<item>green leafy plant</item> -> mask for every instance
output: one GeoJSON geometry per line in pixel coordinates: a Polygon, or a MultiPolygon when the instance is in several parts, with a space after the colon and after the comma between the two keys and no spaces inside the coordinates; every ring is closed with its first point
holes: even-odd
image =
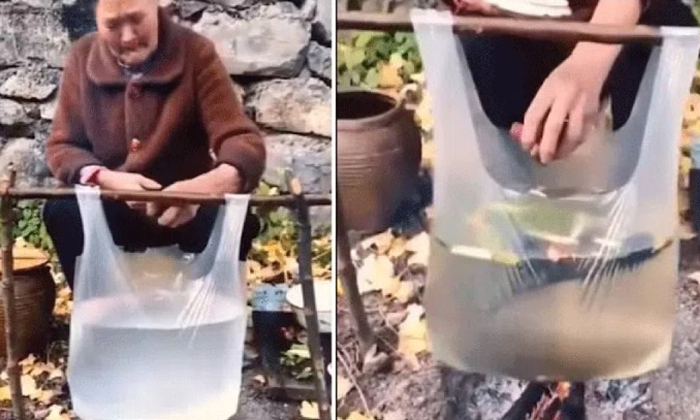
{"type": "MultiPolygon", "coordinates": [[[[43,200],[28,200],[18,202],[15,208],[13,236],[15,241],[21,239],[30,245],[44,251],[51,256],[55,255],[54,246],[43,222],[41,213],[43,200]]],[[[2,228],[0,226],[0,233],[2,228]]]]}
{"type": "Polygon", "coordinates": [[[409,79],[410,75],[421,71],[422,67],[421,58],[415,38],[413,34],[400,32],[392,34],[383,32],[365,31],[339,34],[338,47],[338,60],[337,64],[338,78],[338,84],[340,88],[355,87],[376,88],[382,86],[382,79],[387,76],[382,74],[382,67],[390,63],[393,58],[402,60],[400,76],[406,83],[409,79]]]}

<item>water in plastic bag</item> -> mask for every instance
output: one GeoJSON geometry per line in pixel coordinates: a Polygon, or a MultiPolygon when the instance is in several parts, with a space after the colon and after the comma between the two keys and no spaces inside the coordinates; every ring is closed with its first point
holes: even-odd
{"type": "Polygon", "coordinates": [[[79,186],[78,197],[85,234],[85,248],[77,266],[67,374],[75,413],[85,420],[163,420],[192,419],[225,420],[235,414],[238,406],[246,322],[245,286],[238,260],[240,239],[249,196],[227,195],[225,207],[220,211],[208,245],[201,254],[185,254],[176,246],[155,248],[139,253],[126,253],[113,244],[97,190],[79,186]]]}
{"type": "Polygon", "coordinates": [[[411,15],[426,74],[427,89],[432,99],[436,148],[434,176],[434,219],[425,300],[428,333],[436,359],[461,370],[507,375],[528,380],[568,380],[613,379],[639,375],[665,365],[670,355],[674,322],[676,285],[678,273],[677,212],[678,140],[681,128],[683,104],[690,86],[700,45],[700,35],[696,29],[662,28],[663,45],[654,49],[632,113],[625,126],[613,132],[609,125],[601,125],[571,157],[548,165],[538,164],[509,137],[509,133],[494,126],[483,111],[459,40],[452,30],[451,13],[416,9],[411,15]]]}

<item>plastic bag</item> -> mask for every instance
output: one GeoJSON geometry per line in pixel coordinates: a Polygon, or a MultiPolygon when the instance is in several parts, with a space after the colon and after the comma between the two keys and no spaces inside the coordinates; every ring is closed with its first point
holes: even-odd
{"type": "Polygon", "coordinates": [[[451,13],[416,9],[411,15],[426,74],[427,89],[433,105],[436,158],[434,174],[434,218],[425,305],[429,335],[436,359],[459,369],[537,380],[582,380],[636,376],[666,364],[670,353],[674,320],[678,258],[676,237],[678,156],[683,104],[688,93],[700,45],[699,32],[693,28],[661,28],[664,43],[653,51],[630,118],[622,128],[613,132],[609,125],[595,132],[570,158],[544,166],[536,162],[509,137],[509,133],[494,126],[483,111],[459,38],[453,34],[451,13]]]}
{"type": "Polygon", "coordinates": [[[192,419],[225,420],[237,412],[246,324],[246,301],[245,282],[239,271],[239,247],[249,195],[228,195],[224,208],[219,213],[207,246],[201,254],[186,254],[177,246],[150,249],[141,253],[126,253],[115,245],[105,218],[98,189],[78,186],[78,198],[85,236],[84,251],[77,266],[67,375],[75,412],[84,419],[161,420],[192,419]]]}

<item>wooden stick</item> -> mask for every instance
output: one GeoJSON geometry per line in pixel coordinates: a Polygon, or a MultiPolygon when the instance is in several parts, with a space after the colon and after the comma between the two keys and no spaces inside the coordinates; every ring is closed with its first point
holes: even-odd
{"type": "MultiPolygon", "coordinates": [[[[565,41],[587,41],[611,44],[630,43],[661,44],[662,38],[658,29],[650,26],[640,25],[629,27],[614,25],[593,24],[585,22],[559,21],[544,19],[523,19],[471,16],[454,16],[453,21],[453,32],[460,33],[497,34],[512,35],[538,39],[565,41]]],[[[413,32],[414,26],[409,16],[401,14],[366,13],[354,11],[348,12],[338,12],[336,28],[340,30],[371,30],[392,32],[396,31],[413,32]]],[[[440,24],[442,20],[435,20],[434,24],[440,24]]]]}
{"type": "Polygon", "coordinates": [[[296,200],[296,212],[299,228],[299,250],[298,254],[299,276],[304,304],[304,312],[308,337],[308,344],[312,359],[313,365],[314,380],[317,396],[317,401],[319,409],[320,420],[331,420],[330,406],[328,398],[330,395],[327,388],[325,378],[325,366],[321,344],[312,268],[311,228],[310,224],[308,206],[304,197],[302,186],[298,179],[294,179],[287,172],[287,182],[289,190],[296,200]]]}
{"type": "MultiPolygon", "coordinates": [[[[115,200],[134,201],[147,201],[170,202],[174,203],[185,202],[196,204],[225,204],[224,196],[196,193],[178,193],[158,191],[135,191],[103,190],[99,192],[102,198],[115,200]]],[[[77,196],[74,188],[29,188],[25,189],[9,188],[8,195],[16,199],[68,199],[77,196]]],[[[251,196],[250,205],[255,206],[274,206],[293,207],[297,204],[295,197],[288,195],[282,196],[251,196]]],[[[308,206],[322,206],[331,205],[332,201],[330,193],[304,196],[308,206]]]]}
{"type": "Polygon", "coordinates": [[[338,271],[343,289],[343,293],[350,308],[350,312],[354,322],[361,347],[362,354],[366,353],[376,341],[374,333],[369,324],[357,283],[356,271],[352,261],[350,246],[341,204],[341,197],[339,193],[337,196],[337,211],[336,236],[338,243],[338,251],[336,256],[338,264],[338,271]]]}
{"type": "Polygon", "coordinates": [[[16,310],[14,277],[13,250],[14,238],[13,201],[11,196],[7,194],[9,189],[15,184],[16,173],[10,164],[9,169],[9,176],[5,176],[2,181],[0,203],[0,221],[2,228],[2,236],[1,240],[3,279],[2,288],[3,304],[4,308],[5,332],[7,355],[7,370],[11,392],[12,407],[15,420],[25,420],[24,406],[22,394],[17,344],[16,319],[16,310]]]}

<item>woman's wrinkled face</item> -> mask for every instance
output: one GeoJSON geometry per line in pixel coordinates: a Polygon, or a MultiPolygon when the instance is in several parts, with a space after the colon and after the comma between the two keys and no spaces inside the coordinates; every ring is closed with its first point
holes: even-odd
{"type": "Polygon", "coordinates": [[[141,64],[156,50],[158,42],[158,0],[99,0],[96,6],[96,16],[98,35],[107,45],[114,56],[124,65],[133,66],[141,64]]]}

